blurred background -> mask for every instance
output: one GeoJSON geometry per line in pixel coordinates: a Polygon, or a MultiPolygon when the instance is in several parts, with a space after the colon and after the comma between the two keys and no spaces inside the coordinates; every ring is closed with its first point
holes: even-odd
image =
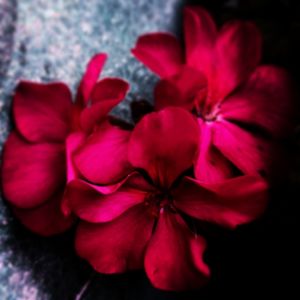
{"type": "MultiPolygon", "coordinates": [[[[300,1],[284,0],[238,0],[222,1],[210,0],[204,1],[164,0],[88,0],[0,0],[0,145],[1,149],[10,129],[10,106],[14,89],[20,78],[45,82],[62,80],[70,85],[74,91],[83,73],[85,65],[91,56],[98,52],[107,52],[110,56],[101,76],[121,76],[130,82],[131,90],[127,98],[115,112],[125,117],[129,116],[129,103],[134,99],[152,99],[152,89],[157,79],[132,57],[129,51],[140,34],[153,31],[170,31],[182,37],[182,6],[189,4],[199,4],[207,8],[220,24],[229,19],[240,18],[255,21],[263,33],[264,43],[263,62],[277,64],[288,69],[293,77],[297,87],[300,83],[300,1]]],[[[31,234],[15,220],[5,202],[0,199],[0,300],[20,300],[117,299],[136,300],[183,299],[215,299],[220,297],[241,299],[265,296],[269,298],[282,295],[282,299],[295,299],[297,291],[299,258],[298,243],[299,234],[298,227],[299,211],[296,207],[300,194],[300,127],[295,129],[293,136],[284,141],[286,156],[283,180],[273,188],[271,204],[266,214],[258,221],[232,232],[217,230],[207,237],[209,245],[207,260],[212,269],[213,278],[210,284],[202,290],[183,293],[166,293],[153,288],[142,271],[116,276],[96,275],[87,264],[76,257],[73,250],[73,232],[47,239],[31,234]]]]}

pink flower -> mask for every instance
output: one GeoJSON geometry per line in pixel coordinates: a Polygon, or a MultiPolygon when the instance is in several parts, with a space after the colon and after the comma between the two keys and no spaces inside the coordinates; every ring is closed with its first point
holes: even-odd
{"type": "Polygon", "coordinates": [[[261,177],[247,175],[212,184],[204,184],[188,176],[198,150],[199,128],[195,117],[181,108],[166,108],[161,111],[148,114],[137,124],[130,137],[128,149],[129,162],[136,170],[119,183],[109,187],[95,185],[79,179],[71,181],[67,191],[70,207],[81,220],[76,237],[76,248],[79,256],[89,261],[96,271],[109,274],[144,268],[150,280],[155,287],[166,290],[182,290],[199,287],[207,282],[210,275],[210,271],[203,258],[206,247],[205,239],[192,230],[185,221],[187,216],[234,229],[237,225],[249,222],[261,214],[265,207],[267,199],[267,185],[261,177]]]}
{"type": "Polygon", "coordinates": [[[291,126],[290,121],[291,95],[289,79],[284,70],[270,65],[264,65],[258,66],[261,56],[261,38],[259,30],[250,22],[233,21],[226,23],[219,32],[209,13],[200,7],[189,7],[184,10],[184,25],[185,49],[181,48],[179,41],[174,36],[167,33],[154,33],[141,36],[132,52],[135,56],[161,78],[155,89],[155,106],[157,110],[170,106],[177,106],[185,108],[195,113],[198,117],[200,149],[195,165],[195,175],[197,179],[207,182],[214,182],[220,179],[233,176],[233,166],[245,174],[267,173],[271,162],[270,148],[272,148],[272,139],[282,137],[291,126]]]}
{"type": "Polygon", "coordinates": [[[83,77],[78,90],[75,103],[72,103],[71,91],[63,82],[45,84],[23,81],[17,86],[13,102],[13,113],[15,128],[9,136],[4,148],[2,168],[2,183],[4,196],[11,205],[15,214],[25,226],[34,232],[46,236],[63,232],[73,224],[74,216],[69,211],[67,200],[64,196],[64,192],[67,182],[74,179],[77,175],[77,171],[74,167],[71,157],[73,153],[87,137],[93,126],[97,126],[96,117],[104,119],[107,114],[124,96],[128,89],[128,84],[120,79],[104,79],[97,83],[98,78],[106,59],[106,54],[98,54],[92,58],[83,77]],[[90,98],[92,98],[92,106],[88,107],[90,98]],[[117,97],[113,97],[112,90],[117,97]],[[86,120],[88,114],[92,115],[86,120]]]}

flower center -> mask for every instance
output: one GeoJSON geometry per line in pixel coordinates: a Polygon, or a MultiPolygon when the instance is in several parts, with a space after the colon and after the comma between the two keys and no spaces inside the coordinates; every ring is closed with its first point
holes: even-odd
{"type": "Polygon", "coordinates": [[[151,213],[155,216],[159,216],[161,209],[173,209],[173,204],[172,206],[173,200],[173,196],[168,192],[156,191],[158,192],[151,192],[147,195],[145,200],[145,204],[149,209],[151,213]]]}
{"type": "Polygon", "coordinates": [[[220,109],[220,105],[208,105],[202,104],[204,105],[196,105],[195,109],[196,111],[197,116],[207,122],[213,122],[217,120],[219,116],[220,109]]]}

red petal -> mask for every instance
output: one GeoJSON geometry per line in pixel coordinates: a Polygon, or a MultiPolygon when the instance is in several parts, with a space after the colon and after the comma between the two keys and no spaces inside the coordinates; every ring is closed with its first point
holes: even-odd
{"type": "Polygon", "coordinates": [[[180,69],[183,63],[183,54],[179,43],[176,37],[168,33],[150,33],[139,37],[137,41],[136,45],[134,49],[132,49],[132,54],[155,73],[161,77],[166,77],[171,76],[177,73],[180,69]]]}
{"type": "Polygon", "coordinates": [[[95,126],[100,124],[107,119],[108,115],[108,114],[112,109],[112,108],[118,104],[119,103],[114,100],[107,100],[109,101],[104,101],[100,103],[95,104],[90,107],[85,108],[82,112],[80,116],[80,121],[81,127],[84,131],[88,133],[92,132],[95,127],[95,126]]]}
{"type": "Polygon", "coordinates": [[[192,233],[187,227],[179,216],[165,211],[161,213],[158,222],[155,232],[149,243],[145,257],[145,270],[152,284],[157,288],[165,290],[176,291],[198,288],[206,284],[210,273],[208,266],[203,262],[203,254],[206,248],[206,243],[203,238],[192,233]]]}
{"type": "Polygon", "coordinates": [[[89,132],[93,129],[96,124],[100,124],[102,122],[107,118],[108,114],[120,101],[124,99],[129,88],[128,83],[120,79],[114,78],[107,78],[98,82],[95,87],[91,96],[92,106],[85,108],[81,114],[81,125],[83,129],[89,132]]]}
{"type": "Polygon", "coordinates": [[[249,77],[251,73],[258,64],[260,60],[261,52],[261,45],[262,41],[259,31],[255,25],[249,22],[240,22],[236,21],[225,24],[219,34],[216,44],[214,60],[214,67],[212,77],[209,84],[209,95],[212,102],[220,102],[230,93],[249,77]]]}
{"type": "Polygon", "coordinates": [[[93,89],[98,79],[104,65],[108,56],[104,53],[100,53],[95,55],[91,58],[91,59],[88,64],[84,75],[82,79],[78,88],[78,90],[76,98],[76,102],[82,105],[85,105],[89,100],[93,89]]]}
{"type": "Polygon", "coordinates": [[[230,163],[212,144],[212,129],[210,125],[200,119],[198,119],[200,129],[199,146],[199,151],[197,159],[195,163],[195,176],[199,181],[207,183],[213,182],[217,182],[223,179],[228,178],[232,176],[232,167],[230,163]]]}
{"type": "Polygon", "coordinates": [[[85,178],[94,183],[103,184],[110,184],[119,181],[130,172],[130,166],[128,162],[127,155],[128,142],[131,132],[112,125],[108,122],[104,122],[86,141],[84,145],[77,152],[74,157],[75,163],[79,171],[85,178]]]}
{"type": "Polygon", "coordinates": [[[111,221],[133,206],[143,202],[148,192],[146,192],[127,187],[120,188],[119,190],[111,194],[106,195],[100,194],[96,187],[81,180],[75,180],[69,184],[67,193],[68,201],[72,211],[82,219],[86,221],[95,223],[111,221]]]}
{"type": "Polygon", "coordinates": [[[144,205],[137,205],[129,210],[114,221],[101,224],[97,224],[82,223],[79,225],[76,237],[76,249],[79,256],[89,261],[95,270],[101,273],[121,273],[129,270],[140,269],[143,267],[144,254],[147,243],[151,235],[154,221],[148,214],[144,205]]]}
{"type": "Polygon", "coordinates": [[[201,220],[218,224],[225,227],[234,228],[238,225],[250,222],[263,213],[266,207],[268,198],[267,185],[265,181],[260,176],[241,176],[232,179],[226,180],[222,182],[213,184],[203,184],[190,178],[185,178],[175,192],[174,199],[175,206],[187,214],[201,220]]]}
{"type": "Polygon", "coordinates": [[[75,220],[73,216],[64,216],[60,210],[60,206],[62,198],[62,192],[61,192],[51,197],[46,203],[45,203],[40,206],[30,209],[23,209],[15,208],[13,209],[16,216],[21,222],[25,226],[33,232],[43,236],[48,236],[61,233],[69,229],[73,224],[74,220],[75,220]]]}
{"type": "Polygon", "coordinates": [[[69,135],[66,141],[66,151],[67,171],[67,182],[69,182],[73,180],[78,177],[78,173],[74,165],[72,157],[75,152],[84,141],[86,136],[82,133],[80,132],[76,132],[70,135],[69,135]]]}
{"type": "Polygon", "coordinates": [[[207,11],[201,8],[197,7],[187,7],[184,11],[184,29],[185,35],[186,55],[186,59],[189,66],[196,68],[201,71],[208,75],[210,71],[212,60],[211,56],[212,56],[214,46],[217,34],[217,29],[215,24],[213,20],[207,11]]]}
{"type": "Polygon", "coordinates": [[[18,85],[14,99],[13,106],[15,122],[19,132],[28,140],[32,142],[52,142],[64,141],[70,129],[71,123],[71,108],[72,103],[70,90],[64,83],[55,83],[45,84],[21,81],[18,85]]]}
{"type": "Polygon", "coordinates": [[[192,166],[198,146],[198,126],[196,121],[190,113],[182,109],[173,107],[167,108],[159,112],[155,112],[147,115],[139,122],[133,131],[130,141],[128,154],[129,160],[133,166],[144,169],[150,175],[154,182],[160,186],[168,188],[180,174],[192,166]]]}
{"type": "Polygon", "coordinates": [[[157,85],[154,92],[155,104],[155,109],[160,110],[169,106],[178,106],[190,110],[194,107],[197,96],[201,91],[206,90],[206,78],[200,73],[193,69],[188,67],[183,67],[182,71],[172,77],[165,79],[160,80],[157,85]]]}
{"type": "MultiPolygon", "coordinates": [[[[85,139],[85,135],[83,133],[79,132],[75,132],[68,136],[67,140],[66,141],[66,153],[67,175],[67,183],[68,183],[75,179],[79,177],[79,175],[73,161],[73,155],[77,148],[82,144],[85,139]]],[[[66,216],[70,215],[71,211],[69,206],[68,199],[65,195],[62,200],[61,207],[62,211],[65,215],[66,216]]]]}
{"type": "Polygon", "coordinates": [[[116,101],[116,104],[122,100],[126,95],[129,89],[129,84],[125,81],[121,79],[117,78],[105,78],[98,82],[95,86],[91,95],[91,98],[92,104],[98,103],[104,101],[112,100],[116,101]]]}
{"type": "Polygon", "coordinates": [[[242,88],[227,99],[222,104],[221,112],[224,118],[246,124],[253,124],[259,126],[275,136],[283,136],[292,126],[291,122],[292,96],[292,92],[290,78],[285,70],[279,68],[274,66],[268,66],[266,65],[258,67],[247,82],[242,88]]]}
{"type": "Polygon", "coordinates": [[[23,208],[30,208],[43,203],[49,199],[57,189],[65,184],[65,175],[66,177],[64,147],[60,144],[50,144],[46,143],[36,144],[31,144],[25,141],[15,133],[11,133],[5,145],[3,157],[2,172],[2,181],[4,194],[8,201],[17,206],[23,208]]]}
{"type": "Polygon", "coordinates": [[[250,174],[254,175],[260,172],[268,173],[269,168],[272,161],[270,150],[270,145],[264,140],[229,122],[224,121],[222,122],[215,122],[214,126],[213,141],[214,144],[222,153],[226,157],[239,169],[246,174],[250,174]]]}

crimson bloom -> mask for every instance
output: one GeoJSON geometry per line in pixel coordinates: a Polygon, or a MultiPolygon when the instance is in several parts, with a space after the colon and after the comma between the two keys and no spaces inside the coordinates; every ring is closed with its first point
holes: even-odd
{"type": "Polygon", "coordinates": [[[46,236],[63,232],[71,226],[75,217],[69,213],[68,204],[64,197],[64,193],[67,182],[75,178],[77,171],[74,167],[70,156],[88,135],[96,123],[96,115],[100,118],[109,112],[114,105],[118,103],[128,90],[128,84],[120,79],[114,78],[104,79],[96,83],[106,59],[106,54],[98,54],[92,58],[82,79],[77,92],[76,101],[72,103],[71,92],[65,84],[60,82],[46,84],[23,81],[17,86],[13,102],[13,115],[16,128],[11,132],[4,146],[2,169],[2,183],[4,196],[11,205],[15,214],[25,226],[34,232],[46,236]],[[99,101],[106,110],[99,111],[99,101]],[[116,97],[112,97],[110,90],[114,90],[116,97]],[[84,121],[89,114],[93,114],[88,121],[84,121]],[[89,103],[90,97],[94,101],[90,107],[89,103]]]}
{"type": "Polygon", "coordinates": [[[199,287],[207,282],[211,272],[203,258],[206,247],[205,239],[190,229],[186,222],[186,215],[195,218],[230,228],[251,221],[264,210],[267,198],[267,185],[261,177],[247,175],[212,184],[204,184],[186,175],[192,165],[198,151],[199,128],[195,117],[182,108],[166,108],[159,112],[154,112],[144,116],[134,129],[130,137],[128,149],[129,162],[136,170],[118,183],[108,189],[104,186],[92,184],[77,178],[70,183],[67,191],[70,207],[81,220],[76,235],[76,248],[79,256],[89,261],[96,271],[109,274],[144,268],[150,280],[155,287],[166,290],[182,290],[199,287]]]}
{"type": "Polygon", "coordinates": [[[260,61],[262,40],[259,31],[253,23],[234,21],[226,23],[219,32],[209,13],[200,7],[187,7],[184,11],[184,27],[185,47],[184,51],[175,36],[165,33],[153,33],[140,36],[132,53],[161,78],[155,89],[155,106],[158,111],[167,106],[178,106],[190,110],[198,116],[200,149],[195,165],[195,175],[197,179],[207,182],[214,182],[222,178],[232,176],[232,166],[245,174],[267,173],[271,162],[270,157],[271,140],[283,136],[290,127],[290,107],[291,94],[289,78],[285,71],[272,65],[258,65],[260,61]]]}

